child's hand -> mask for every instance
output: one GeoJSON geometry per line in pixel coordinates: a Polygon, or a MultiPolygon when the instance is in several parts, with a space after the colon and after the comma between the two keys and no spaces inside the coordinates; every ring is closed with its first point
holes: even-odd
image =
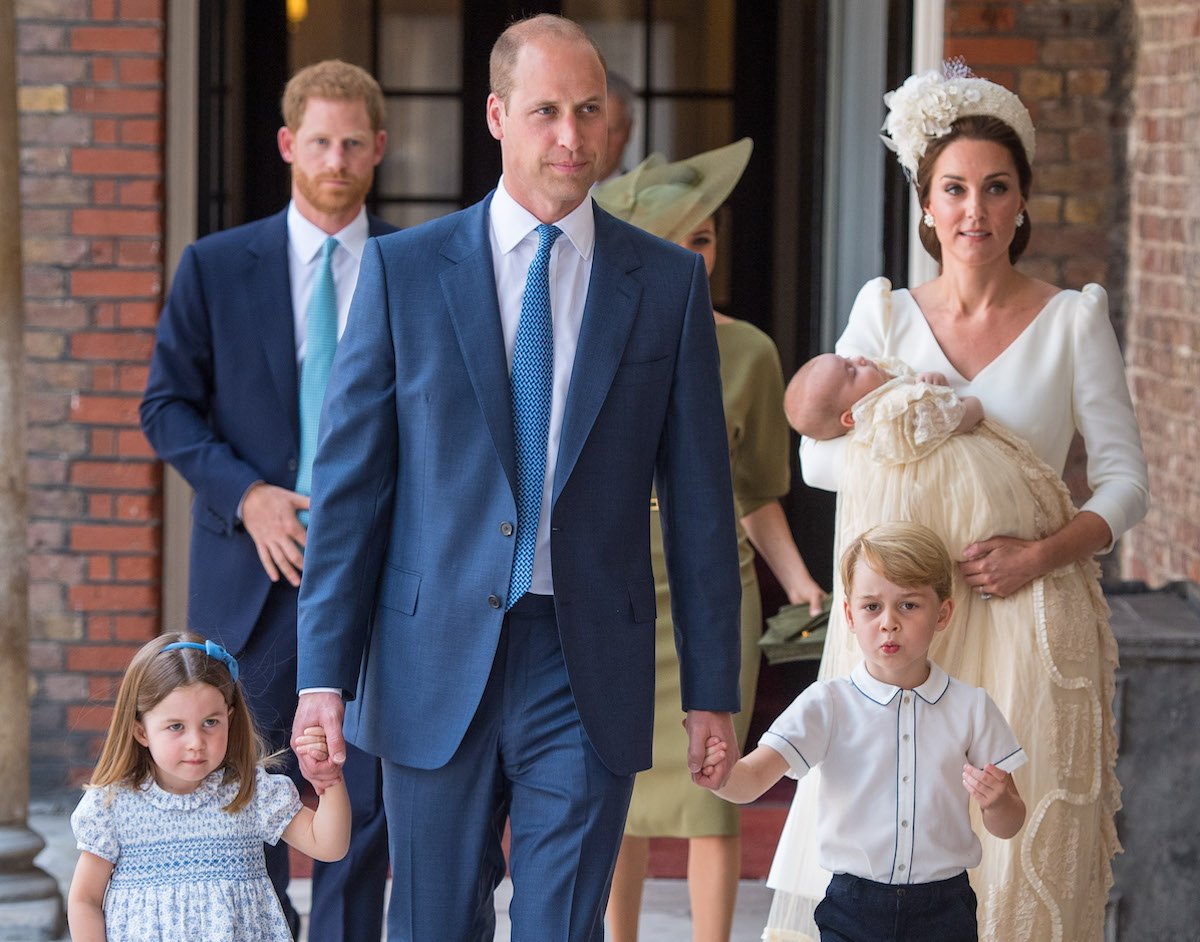
{"type": "Polygon", "coordinates": [[[981,401],[976,397],[969,396],[960,398],[964,409],[964,415],[955,430],[955,434],[960,434],[971,431],[983,420],[984,414],[981,401]]]}
{"type": "Polygon", "coordinates": [[[937,372],[922,372],[917,374],[917,381],[937,386],[947,386],[949,385],[944,374],[937,372]]]}
{"type": "Polygon", "coordinates": [[[718,784],[716,778],[717,769],[726,758],[728,751],[726,742],[718,736],[709,736],[705,743],[705,753],[700,772],[693,778],[695,782],[703,787],[713,789],[718,784]]]}
{"type": "Polygon", "coordinates": [[[963,766],[963,785],[976,800],[982,809],[986,810],[1009,795],[1008,783],[1011,775],[990,764],[979,770],[968,763],[963,766]]]}
{"type": "MultiPolygon", "coordinates": [[[[326,736],[322,727],[318,726],[306,727],[301,735],[296,737],[294,750],[298,756],[309,756],[315,761],[322,761],[328,758],[328,745],[326,736]]],[[[317,794],[322,794],[324,789],[320,789],[317,794]]]]}
{"type": "Polygon", "coordinates": [[[712,736],[706,741],[702,772],[707,776],[711,775],[714,767],[724,760],[727,754],[727,744],[719,736],[712,736]]]}

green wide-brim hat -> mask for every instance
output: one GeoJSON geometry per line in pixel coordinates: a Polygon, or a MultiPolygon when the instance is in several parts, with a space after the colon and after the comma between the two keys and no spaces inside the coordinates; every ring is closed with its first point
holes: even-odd
{"type": "Polygon", "coordinates": [[[629,172],[596,186],[591,193],[601,208],[623,220],[670,241],[680,243],[724,203],[741,177],[753,150],[753,141],[747,137],[729,145],[669,163],[661,153],[654,153],[629,172]]]}

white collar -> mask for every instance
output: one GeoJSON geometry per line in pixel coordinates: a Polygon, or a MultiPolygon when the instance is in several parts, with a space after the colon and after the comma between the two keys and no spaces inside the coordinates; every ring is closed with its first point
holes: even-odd
{"type": "MultiPolygon", "coordinates": [[[[503,254],[507,255],[519,244],[540,224],[539,220],[508,193],[501,176],[490,205],[491,222],[497,244],[503,254]]],[[[554,223],[564,234],[585,261],[589,260],[595,243],[595,225],[592,200],[590,196],[582,201],[579,206],[554,223]]]]}
{"type": "MultiPolygon", "coordinates": [[[[300,261],[305,264],[310,263],[321,250],[325,242],[330,235],[302,215],[293,200],[289,204],[286,216],[289,242],[300,261]]],[[[365,205],[347,226],[333,235],[338,241],[341,247],[347,250],[356,260],[360,260],[369,234],[369,227],[365,205]]]]}
{"type": "MultiPolygon", "coordinates": [[[[868,698],[881,705],[887,705],[902,688],[881,681],[872,676],[867,669],[865,661],[861,661],[852,671],[850,679],[854,686],[868,698]]],[[[914,693],[930,704],[935,703],[942,697],[949,685],[949,675],[933,661],[928,661],[930,672],[925,682],[913,689],[914,693]]]]}

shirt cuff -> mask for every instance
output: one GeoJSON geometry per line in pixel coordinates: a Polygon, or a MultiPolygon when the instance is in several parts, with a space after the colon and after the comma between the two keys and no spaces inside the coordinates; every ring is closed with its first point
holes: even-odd
{"type": "Polygon", "coordinates": [[[340,688],[326,687],[309,687],[298,690],[298,696],[302,696],[309,693],[333,693],[342,698],[343,692],[340,688]]]}
{"type": "Polygon", "coordinates": [[[251,483],[244,491],[241,498],[238,503],[236,511],[236,520],[239,524],[243,522],[243,508],[246,498],[252,489],[266,482],[260,479],[251,483]]]}

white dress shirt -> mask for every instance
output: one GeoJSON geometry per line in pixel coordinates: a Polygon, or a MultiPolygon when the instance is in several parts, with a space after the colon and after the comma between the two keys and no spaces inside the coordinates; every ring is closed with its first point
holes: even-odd
{"type": "MultiPolygon", "coordinates": [[[[593,203],[588,197],[574,210],[554,224],[564,233],[552,246],[549,271],[554,355],[552,389],[543,493],[530,591],[536,594],[553,595],[550,549],[550,515],[551,497],[564,413],[589,285],[595,238],[593,203]]],[[[491,202],[489,232],[506,358],[511,376],[513,353],[527,275],[537,249],[539,220],[509,195],[501,178],[491,202]]]]}
{"type": "MultiPolygon", "coordinates": [[[[329,235],[302,215],[293,201],[287,209],[288,257],[297,365],[303,364],[307,329],[307,313],[314,282],[320,263],[322,248],[329,235]]],[[[337,297],[338,317],[337,335],[339,339],[344,331],[366,241],[370,234],[366,211],[363,206],[356,217],[344,228],[332,236],[340,243],[330,257],[337,297]]]]}
{"type": "MultiPolygon", "coordinates": [[[[292,200],[287,209],[288,258],[297,370],[302,367],[306,344],[307,312],[323,246],[329,235],[303,216],[292,200]]],[[[366,241],[369,236],[369,227],[365,207],[361,207],[357,216],[345,228],[334,235],[340,244],[331,255],[331,262],[338,305],[338,322],[337,335],[339,339],[344,331],[366,241]]],[[[257,480],[244,492],[237,508],[237,518],[241,521],[244,501],[251,489],[262,482],[257,480]]]]}
{"type": "MultiPolygon", "coordinates": [[[[292,200],[287,209],[288,256],[297,368],[302,367],[306,347],[307,313],[324,243],[330,235],[303,216],[292,200]]],[[[333,235],[339,244],[330,257],[337,299],[338,315],[337,335],[340,340],[345,329],[350,306],[357,280],[363,251],[370,233],[365,205],[347,226],[333,235]]],[[[300,694],[320,692],[342,693],[334,688],[306,688],[300,694]]],[[[238,508],[239,520],[245,498],[244,494],[238,508]]]]}
{"type": "Polygon", "coordinates": [[[984,690],[959,682],[931,661],[929,679],[911,691],[877,681],[861,662],[849,676],[816,683],[807,688],[761,737],[760,744],[772,748],[789,763],[789,776],[799,779],[818,763],[822,767],[817,807],[810,810],[817,822],[819,864],[827,870],[888,884],[925,883],[949,878],[980,863],[983,849],[970,824],[969,794],[962,783],[962,767],[967,761],[980,769],[990,763],[1010,773],[1028,761],[1006,720],[984,690]]]}

